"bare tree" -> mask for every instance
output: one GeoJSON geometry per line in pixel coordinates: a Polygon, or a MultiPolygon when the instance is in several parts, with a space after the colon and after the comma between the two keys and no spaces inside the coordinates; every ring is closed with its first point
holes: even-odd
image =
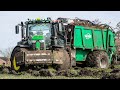
{"type": "Polygon", "coordinates": [[[0,49],[0,54],[4,57],[8,58],[9,59],[11,55],[13,48],[10,47],[6,49],[1,51],[0,49]]]}
{"type": "Polygon", "coordinates": [[[118,22],[115,29],[117,29],[117,31],[120,31],[120,22],[118,22]]]}
{"type": "Polygon", "coordinates": [[[120,23],[119,21],[114,29],[116,30],[116,38],[120,39],[120,23]]]}
{"type": "MultiPolygon", "coordinates": [[[[98,24],[98,25],[102,23],[99,19],[94,19],[96,20],[92,21],[94,24],[98,24]]],[[[109,25],[112,23],[110,22],[108,23],[106,24],[109,25]]]]}
{"type": "Polygon", "coordinates": [[[96,20],[92,21],[94,24],[100,24],[101,23],[99,19],[94,19],[96,20]]]}

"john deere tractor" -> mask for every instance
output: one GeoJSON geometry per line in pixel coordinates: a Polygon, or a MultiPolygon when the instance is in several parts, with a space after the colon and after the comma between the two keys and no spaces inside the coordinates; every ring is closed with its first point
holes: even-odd
{"type": "Polygon", "coordinates": [[[39,19],[31,20],[29,19],[25,22],[24,23],[22,22],[19,24],[15,26],[15,30],[17,35],[19,32],[20,27],[21,29],[21,41],[17,43],[17,46],[13,49],[10,60],[11,60],[11,66],[12,70],[16,71],[17,72],[21,71],[23,69],[27,66],[35,66],[54,65],[59,66],[59,69],[64,69],[64,70],[69,68],[70,66],[70,60],[68,52],[66,50],[66,36],[64,26],[61,22],[57,21],[57,22],[51,20],[51,18],[46,18],[48,19],[39,19]]]}

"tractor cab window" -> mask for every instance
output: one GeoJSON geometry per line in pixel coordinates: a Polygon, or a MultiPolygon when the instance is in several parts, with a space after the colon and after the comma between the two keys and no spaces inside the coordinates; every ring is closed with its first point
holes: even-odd
{"type": "Polygon", "coordinates": [[[51,40],[50,40],[50,36],[51,36],[51,24],[48,23],[41,23],[41,24],[30,24],[28,25],[28,33],[29,33],[29,38],[30,40],[38,40],[38,39],[35,39],[35,37],[42,37],[42,39],[39,39],[39,40],[41,43],[44,43],[46,47],[46,48],[49,47],[50,43],[51,40]],[[34,38],[34,39],[33,39],[34,38]]]}
{"type": "Polygon", "coordinates": [[[28,26],[29,32],[29,36],[40,35],[44,35],[44,36],[49,34],[50,30],[50,24],[47,24],[44,23],[40,24],[31,24],[28,26]]]}

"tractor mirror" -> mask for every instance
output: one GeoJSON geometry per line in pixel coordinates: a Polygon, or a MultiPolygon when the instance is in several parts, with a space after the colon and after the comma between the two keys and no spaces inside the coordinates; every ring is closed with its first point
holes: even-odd
{"type": "Polygon", "coordinates": [[[19,32],[19,26],[18,25],[16,26],[15,27],[16,34],[20,33],[19,32]]]}
{"type": "Polygon", "coordinates": [[[59,30],[61,33],[62,29],[62,25],[63,24],[59,23],[59,30]]]}

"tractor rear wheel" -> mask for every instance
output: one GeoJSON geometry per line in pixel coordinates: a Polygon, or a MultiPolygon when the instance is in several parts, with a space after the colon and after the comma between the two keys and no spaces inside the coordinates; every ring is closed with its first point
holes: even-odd
{"type": "Polygon", "coordinates": [[[70,59],[69,55],[67,51],[63,49],[60,49],[60,51],[62,54],[62,58],[61,59],[63,63],[64,64],[59,65],[58,70],[67,70],[71,67],[70,63],[70,59]]]}
{"type": "Polygon", "coordinates": [[[13,52],[12,52],[10,60],[11,62],[11,67],[12,71],[19,72],[23,69],[24,65],[19,65],[17,64],[18,60],[17,56],[16,58],[17,52],[18,54],[21,50],[20,47],[15,47],[17,48],[14,48],[13,52]]]}
{"type": "Polygon", "coordinates": [[[108,68],[109,66],[109,58],[106,52],[102,51],[94,51],[92,52],[88,55],[86,60],[87,62],[87,66],[101,68],[108,68]]]}

